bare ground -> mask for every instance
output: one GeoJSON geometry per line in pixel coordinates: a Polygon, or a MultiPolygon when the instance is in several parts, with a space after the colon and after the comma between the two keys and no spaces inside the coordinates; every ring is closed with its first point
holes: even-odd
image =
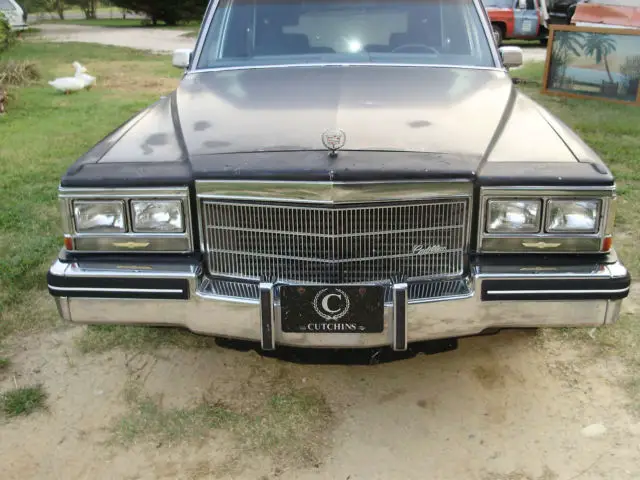
{"type": "Polygon", "coordinates": [[[189,30],[158,28],[113,28],[73,25],[51,24],[37,24],[36,27],[40,30],[39,35],[48,41],[57,42],[74,42],[93,43],[147,50],[157,53],[168,53],[178,49],[193,49],[196,39],[185,37],[189,30]]]}
{"type": "MultiPolygon", "coordinates": [[[[499,335],[462,340],[458,351],[373,366],[300,365],[218,347],[198,350],[163,349],[149,353],[114,351],[97,355],[80,353],[73,339],[82,334],[82,328],[65,328],[12,341],[7,351],[14,367],[0,375],[0,390],[42,382],[49,393],[48,411],[25,418],[0,421],[0,461],[3,479],[110,478],[145,479],[203,478],[274,479],[370,479],[569,480],[610,479],[640,479],[640,422],[628,410],[629,397],[619,382],[629,372],[614,357],[598,355],[590,344],[566,341],[558,333],[505,332],[499,335]],[[202,430],[185,416],[170,417],[187,429],[176,435],[134,435],[127,441],[122,440],[123,429],[146,431],[153,420],[127,398],[127,390],[133,384],[163,412],[190,411],[204,399],[245,419],[239,423],[229,422],[202,430]],[[270,414],[255,422],[262,406],[274,395],[286,392],[310,392],[329,408],[326,415],[317,409],[293,419],[270,414]],[[603,424],[607,431],[592,438],[582,429],[593,424],[603,424]]],[[[636,293],[625,309],[632,314],[640,312],[636,293]]]]}

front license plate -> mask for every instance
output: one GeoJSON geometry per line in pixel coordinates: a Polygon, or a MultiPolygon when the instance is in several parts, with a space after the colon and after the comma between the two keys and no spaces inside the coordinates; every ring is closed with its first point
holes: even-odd
{"type": "Polygon", "coordinates": [[[280,290],[281,312],[281,322],[283,332],[292,333],[381,333],[384,328],[384,287],[376,286],[325,287],[317,286],[282,286],[280,290]]]}

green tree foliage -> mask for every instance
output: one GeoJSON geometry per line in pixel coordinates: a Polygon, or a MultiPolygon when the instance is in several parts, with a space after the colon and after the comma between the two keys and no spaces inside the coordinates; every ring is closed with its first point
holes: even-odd
{"type": "Polygon", "coordinates": [[[96,12],[98,5],[98,0],[66,0],[66,3],[70,5],[75,5],[80,7],[84,14],[87,19],[97,19],[96,12]]]}
{"type": "Polygon", "coordinates": [[[123,9],[147,15],[154,25],[160,21],[164,22],[168,25],[175,25],[182,21],[201,19],[208,3],[206,0],[112,0],[111,3],[123,9]]]}
{"type": "Polygon", "coordinates": [[[26,22],[28,14],[35,12],[46,12],[52,14],[54,13],[58,15],[61,20],[64,20],[64,14],[66,6],[64,0],[22,0],[18,2],[24,10],[24,21],[26,22]]]}
{"type": "Polygon", "coordinates": [[[12,30],[10,24],[8,20],[3,13],[0,12],[0,53],[8,49],[15,43],[16,37],[15,33],[12,30]]]}

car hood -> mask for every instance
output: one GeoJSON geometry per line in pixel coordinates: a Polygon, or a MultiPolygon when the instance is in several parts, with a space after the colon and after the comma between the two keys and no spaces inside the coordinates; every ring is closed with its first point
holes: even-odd
{"type": "Polygon", "coordinates": [[[73,165],[62,180],[63,186],[150,185],[184,184],[195,179],[243,179],[353,181],[421,180],[458,178],[483,181],[530,183],[567,181],[592,182],[594,174],[609,183],[612,176],[595,153],[572,130],[516,89],[507,73],[497,69],[477,69],[457,67],[333,66],[279,67],[188,73],[175,93],[160,100],[112,132],[73,165]],[[333,159],[322,141],[324,131],[338,129],[345,133],[346,143],[333,159]]]}
{"type": "Polygon", "coordinates": [[[500,71],[457,68],[325,66],[236,70],[190,74],[185,78],[177,92],[177,107],[186,146],[191,156],[262,151],[295,151],[326,150],[321,137],[326,130],[341,129],[346,135],[345,151],[432,152],[480,156],[486,151],[499,126],[512,93],[512,83],[506,74],[500,71]]]}

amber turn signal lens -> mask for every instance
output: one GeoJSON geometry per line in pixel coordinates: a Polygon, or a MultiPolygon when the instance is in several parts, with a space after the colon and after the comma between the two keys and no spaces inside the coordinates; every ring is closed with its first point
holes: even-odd
{"type": "Polygon", "coordinates": [[[73,250],[73,239],[70,237],[65,237],[64,240],[64,246],[66,250],[73,250]]]}
{"type": "Polygon", "coordinates": [[[604,252],[608,252],[612,249],[613,239],[612,237],[605,237],[603,241],[603,250],[604,252]]]}

